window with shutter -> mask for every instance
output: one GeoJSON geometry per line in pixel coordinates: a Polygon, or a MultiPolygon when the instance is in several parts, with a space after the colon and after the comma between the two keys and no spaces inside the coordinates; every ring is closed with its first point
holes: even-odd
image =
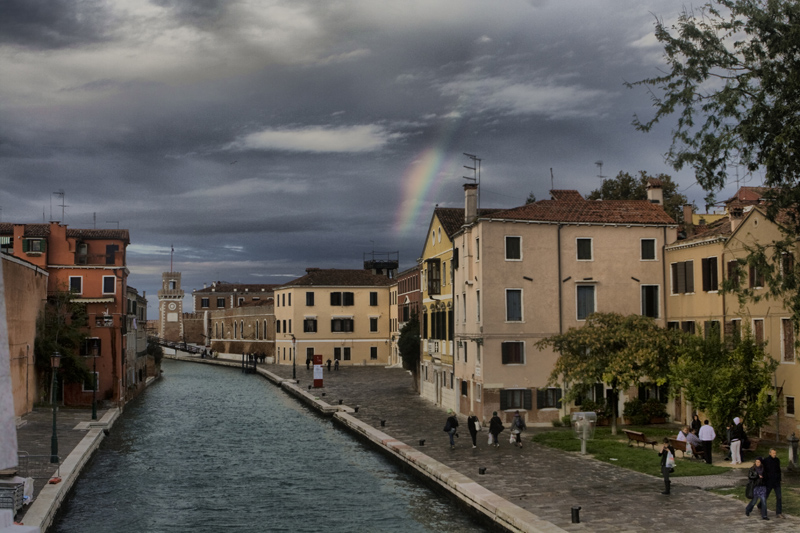
{"type": "Polygon", "coordinates": [[[524,364],[524,342],[512,341],[514,342],[501,342],[501,350],[502,364],[524,364]]]}
{"type": "Polygon", "coordinates": [[[577,259],[581,261],[588,261],[592,260],[592,238],[577,238],[577,259]]]}
{"type": "Polygon", "coordinates": [[[505,236],[505,260],[521,260],[521,237],[517,236],[505,236]]]}
{"type": "Polygon", "coordinates": [[[306,306],[310,306],[308,307],[314,306],[314,292],[306,292],[306,306]]]}
{"type": "Polygon", "coordinates": [[[342,304],[342,293],[340,292],[331,292],[330,295],[330,305],[335,306],[341,306],[342,304]]]}
{"type": "Polygon", "coordinates": [[[701,263],[703,290],[705,292],[712,292],[718,290],[718,282],[717,261],[717,257],[701,258],[701,263]]]}
{"type": "Polygon", "coordinates": [[[506,289],[506,321],[511,322],[517,322],[522,321],[522,289],[506,289]]]}
{"type": "Polygon", "coordinates": [[[354,293],[352,292],[343,292],[342,295],[343,305],[346,306],[353,306],[354,304],[354,293]]]}
{"type": "Polygon", "coordinates": [[[656,249],[655,247],[656,243],[656,239],[641,239],[641,260],[656,260],[656,249]]]}

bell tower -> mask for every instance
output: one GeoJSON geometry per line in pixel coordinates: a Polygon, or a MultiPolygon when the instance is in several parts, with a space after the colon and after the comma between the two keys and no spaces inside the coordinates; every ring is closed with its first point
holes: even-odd
{"type": "Polygon", "coordinates": [[[181,272],[164,272],[162,275],[162,288],[158,291],[159,307],[159,327],[158,336],[163,339],[176,342],[184,341],[183,304],[184,292],[181,288],[181,272]]]}

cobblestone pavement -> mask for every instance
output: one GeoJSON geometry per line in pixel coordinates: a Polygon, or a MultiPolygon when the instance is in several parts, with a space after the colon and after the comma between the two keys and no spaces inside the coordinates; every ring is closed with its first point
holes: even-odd
{"type": "MultiPolygon", "coordinates": [[[[478,449],[472,449],[464,417],[458,417],[463,427],[455,450],[450,450],[447,436],[443,429],[446,413],[415,393],[409,373],[401,369],[376,367],[343,367],[338,371],[324,372],[325,387],[319,391],[329,403],[336,404],[341,398],[346,406],[359,406],[358,418],[420,450],[442,463],[455,469],[499,495],[565,530],[606,532],[635,531],[681,531],[692,530],[736,532],[741,531],[800,531],[800,520],[793,517],[763,521],[755,514],[745,518],[743,502],[695,488],[703,482],[688,478],[681,482],[676,477],[671,496],[660,495],[664,482],[659,478],[621,468],[573,453],[547,448],[528,441],[522,449],[508,445],[508,432],[501,434],[501,448],[488,447],[486,430],[478,435],[478,449]],[[571,509],[580,505],[581,524],[571,524],[571,509]],[[479,467],[486,467],[485,475],[478,474],[479,467]]],[[[709,476],[730,487],[745,472],[735,471],[721,476],[709,476]]],[[[302,365],[296,368],[301,388],[312,383],[312,372],[302,365]]],[[[264,365],[265,369],[285,377],[291,377],[291,366],[264,365]]]]}
{"type": "MultiPolygon", "coordinates": [[[[53,422],[52,408],[37,408],[22,417],[23,425],[17,428],[18,450],[33,456],[49,456],[51,452],[51,442],[53,422]]],[[[58,455],[62,461],[67,457],[88,432],[88,424],[91,420],[91,409],[60,408],[57,413],[57,424],[58,455]]],[[[31,460],[32,464],[42,465],[44,478],[34,478],[34,499],[47,483],[50,476],[55,473],[55,464],[50,471],[47,457],[38,457],[31,460]]],[[[19,521],[29,506],[25,506],[16,517],[19,521]]],[[[98,421],[107,411],[98,409],[98,421]]]]}

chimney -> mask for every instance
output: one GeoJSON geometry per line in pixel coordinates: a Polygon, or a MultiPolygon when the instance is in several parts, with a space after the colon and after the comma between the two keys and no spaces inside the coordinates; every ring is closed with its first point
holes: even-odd
{"type": "Polygon", "coordinates": [[[683,206],[683,224],[687,239],[694,236],[693,213],[693,208],[691,204],[687,204],[683,206]]]}
{"type": "Polygon", "coordinates": [[[653,178],[649,178],[647,186],[647,198],[650,203],[652,203],[663,206],[663,193],[662,184],[660,180],[653,178]]]}
{"type": "Polygon", "coordinates": [[[729,215],[731,226],[731,232],[735,231],[738,226],[742,221],[744,217],[744,208],[740,205],[730,208],[729,215]]]}
{"type": "Polygon", "coordinates": [[[465,223],[471,223],[477,216],[477,184],[464,184],[465,198],[465,223]]]}

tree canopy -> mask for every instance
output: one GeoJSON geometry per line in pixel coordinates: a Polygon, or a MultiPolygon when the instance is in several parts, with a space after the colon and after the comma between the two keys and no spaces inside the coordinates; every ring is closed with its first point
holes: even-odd
{"type": "MultiPolygon", "coordinates": [[[[672,132],[672,145],[665,156],[677,170],[687,166],[693,168],[698,182],[709,194],[707,203],[711,203],[715,193],[729,182],[730,169],[741,167],[748,172],[764,171],[764,185],[772,189],[771,213],[773,217],[782,208],[800,206],[800,120],[800,4],[794,0],[714,0],[697,9],[685,9],[675,24],[669,26],[660,19],[656,20],[655,36],[663,45],[667,67],[662,75],[627,84],[629,87],[644,86],[649,89],[656,111],[652,118],[642,121],[636,116],[633,124],[642,131],[649,131],[659,122],[677,114],[677,123],[672,132]]],[[[800,222],[793,208],[792,215],[794,233],[800,229],[800,222]]]]}
{"type": "Polygon", "coordinates": [[[600,188],[594,190],[587,196],[587,200],[647,200],[647,183],[650,178],[661,180],[665,211],[676,221],[682,221],[682,206],[688,202],[686,196],[677,192],[677,184],[673,182],[671,176],[662,173],[654,176],[649,175],[644,171],[639,171],[637,178],[626,172],[620,171],[616,177],[612,179],[604,180],[600,188]]]}
{"type": "MultiPolygon", "coordinates": [[[[566,401],[573,400],[583,389],[603,381],[611,387],[615,395],[637,384],[644,378],[661,385],[665,383],[668,377],[670,360],[681,333],[667,330],[657,325],[653,319],[638,315],[623,315],[615,313],[594,313],[588,317],[584,326],[579,328],[570,328],[567,332],[546,338],[536,344],[540,350],[551,346],[559,355],[549,378],[549,385],[564,382],[567,386],[566,401]]],[[[616,434],[616,405],[612,419],[612,433],[616,434]]]]}

